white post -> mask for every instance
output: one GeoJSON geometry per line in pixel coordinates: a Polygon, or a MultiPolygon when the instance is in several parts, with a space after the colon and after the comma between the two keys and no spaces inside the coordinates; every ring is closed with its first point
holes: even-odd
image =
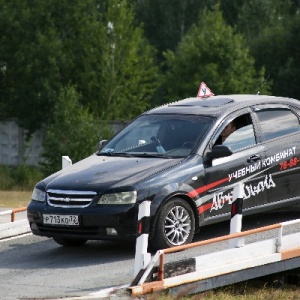
{"type": "Polygon", "coordinates": [[[62,156],[62,169],[63,169],[71,165],[72,165],[72,160],[68,157],[70,156],[62,156]]]}
{"type": "Polygon", "coordinates": [[[137,234],[136,245],[135,259],[134,270],[134,279],[138,276],[141,271],[145,270],[149,263],[151,259],[151,254],[147,253],[148,245],[149,229],[150,213],[150,209],[151,201],[145,201],[140,204],[138,214],[137,234]]]}
{"type": "MultiPolygon", "coordinates": [[[[237,233],[241,232],[242,226],[242,210],[243,206],[244,188],[244,184],[241,182],[234,187],[233,194],[233,202],[231,208],[231,215],[230,230],[230,234],[237,233]]],[[[236,248],[244,246],[244,237],[240,237],[242,238],[237,238],[229,240],[229,247],[232,248],[236,248]]]]}

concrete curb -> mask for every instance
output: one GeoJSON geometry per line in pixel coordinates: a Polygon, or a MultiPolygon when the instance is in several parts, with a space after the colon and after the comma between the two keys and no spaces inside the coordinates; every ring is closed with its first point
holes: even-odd
{"type": "Polygon", "coordinates": [[[27,219],[23,219],[25,220],[21,220],[13,222],[8,223],[0,224],[0,240],[3,239],[15,236],[20,235],[31,232],[31,230],[27,219]]]}

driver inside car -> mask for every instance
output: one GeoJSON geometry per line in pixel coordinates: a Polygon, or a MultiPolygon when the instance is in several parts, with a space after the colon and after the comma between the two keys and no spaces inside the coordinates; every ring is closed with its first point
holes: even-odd
{"type": "Polygon", "coordinates": [[[221,133],[216,142],[215,145],[222,145],[229,135],[230,135],[236,130],[236,126],[234,120],[229,123],[228,123],[221,133]]]}
{"type": "Polygon", "coordinates": [[[236,129],[236,127],[234,121],[231,121],[223,130],[221,134],[221,136],[220,134],[222,140],[220,141],[223,143],[229,135],[233,133],[236,129]]]}

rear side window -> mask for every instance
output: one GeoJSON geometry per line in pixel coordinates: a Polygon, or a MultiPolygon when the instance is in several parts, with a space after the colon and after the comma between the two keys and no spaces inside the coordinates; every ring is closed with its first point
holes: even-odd
{"type": "Polygon", "coordinates": [[[299,120],[297,116],[293,112],[288,109],[280,108],[269,108],[271,109],[266,109],[256,112],[259,120],[263,135],[265,140],[268,140],[280,137],[300,130],[299,120]]]}

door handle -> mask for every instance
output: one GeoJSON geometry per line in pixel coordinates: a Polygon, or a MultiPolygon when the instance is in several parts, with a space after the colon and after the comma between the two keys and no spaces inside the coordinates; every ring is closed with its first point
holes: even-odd
{"type": "Polygon", "coordinates": [[[257,154],[256,154],[254,155],[253,155],[247,159],[247,162],[250,163],[257,161],[261,159],[261,156],[257,154]]]}

